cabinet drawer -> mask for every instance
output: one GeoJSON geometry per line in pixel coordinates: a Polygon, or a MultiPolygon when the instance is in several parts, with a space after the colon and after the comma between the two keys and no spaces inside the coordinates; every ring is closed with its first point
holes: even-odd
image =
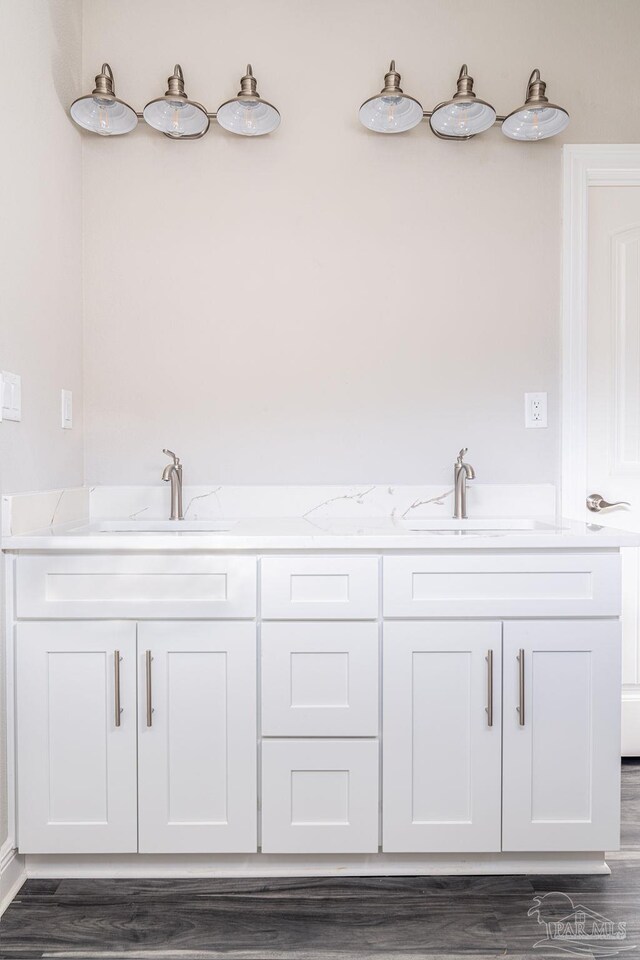
{"type": "Polygon", "coordinates": [[[495,617],[616,616],[620,614],[621,595],[619,554],[568,553],[554,552],[466,555],[437,554],[385,558],[383,569],[383,608],[385,617],[495,617]]]}
{"type": "Polygon", "coordinates": [[[264,623],[262,627],[262,732],[264,736],[376,736],[378,732],[378,628],[376,623],[264,623]]]}
{"type": "Polygon", "coordinates": [[[99,555],[46,555],[20,556],[17,561],[16,605],[18,618],[74,619],[79,618],[134,618],[138,619],[191,618],[252,618],[256,612],[256,560],[251,557],[164,555],[99,555]]]}
{"type": "Polygon", "coordinates": [[[262,617],[268,619],[376,619],[378,606],[378,560],[374,557],[337,557],[323,557],[265,558],[262,562],[262,617]]]}
{"type": "Polygon", "coordinates": [[[277,740],[262,742],[262,852],[269,853],[373,853],[378,851],[378,740],[277,740]]]}

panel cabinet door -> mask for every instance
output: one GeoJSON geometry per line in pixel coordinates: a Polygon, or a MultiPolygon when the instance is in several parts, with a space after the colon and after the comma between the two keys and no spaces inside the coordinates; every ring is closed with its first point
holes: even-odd
{"type": "Polygon", "coordinates": [[[392,852],[492,852],[501,850],[501,624],[492,622],[409,621],[384,623],[383,688],[383,851],[392,852]]]}
{"type": "Polygon", "coordinates": [[[138,625],[139,728],[139,849],[141,853],[177,853],[254,852],[257,848],[256,628],[254,623],[228,622],[177,622],[144,622],[138,625]]]}
{"type": "Polygon", "coordinates": [[[504,627],[504,741],[503,850],[510,851],[602,851],[619,848],[620,762],[620,626],[618,621],[539,621],[507,622],[504,627]]]}
{"type": "Polygon", "coordinates": [[[23,853],[127,853],[137,851],[136,745],[136,626],[131,622],[25,622],[17,626],[17,709],[19,850],[23,853]]]}

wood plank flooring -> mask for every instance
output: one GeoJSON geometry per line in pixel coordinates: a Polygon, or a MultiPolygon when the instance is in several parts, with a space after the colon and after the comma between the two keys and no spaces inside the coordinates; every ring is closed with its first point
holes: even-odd
{"type": "MultiPolygon", "coordinates": [[[[629,954],[640,958],[640,762],[623,763],[622,852],[608,857],[612,876],[446,877],[177,880],[28,880],[0,924],[0,957],[4,960],[43,958],[107,958],[111,960],[214,960],[408,960],[465,957],[508,957],[517,960],[534,957],[607,956],[629,954]],[[615,923],[626,923],[626,939],[620,942],[571,953],[571,945],[545,940],[545,927],[528,914],[534,897],[553,892],[570,896],[574,904],[599,913],[615,923]]],[[[564,909],[561,895],[551,900],[564,909]]]]}

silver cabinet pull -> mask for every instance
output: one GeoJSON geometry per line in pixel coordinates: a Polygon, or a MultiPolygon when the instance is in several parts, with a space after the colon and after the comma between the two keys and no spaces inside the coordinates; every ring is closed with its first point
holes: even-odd
{"type": "Polygon", "coordinates": [[[586,505],[588,510],[592,512],[597,513],[609,508],[622,505],[626,506],[630,506],[630,503],[626,501],[608,502],[599,494],[595,493],[590,495],[586,498],[586,505]]]}
{"type": "Polygon", "coordinates": [[[493,650],[488,650],[486,659],[487,665],[487,705],[486,709],[487,717],[487,725],[492,728],[493,724],[493,650]]]}
{"type": "Polygon", "coordinates": [[[119,650],[114,650],[114,692],[115,702],[114,706],[115,714],[115,727],[121,727],[121,715],[122,711],[121,704],[120,679],[120,665],[121,659],[119,650]]]}
{"type": "Polygon", "coordinates": [[[521,648],[516,658],[519,664],[519,704],[517,708],[519,715],[519,726],[525,726],[525,651],[521,648]]]}
{"type": "Polygon", "coordinates": [[[151,651],[147,650],[145,655],[146,661],[146,723],[147,727],[151,727],[153,710],[152,703],[152,680],[151,667],[152,659],[151,651]]]}

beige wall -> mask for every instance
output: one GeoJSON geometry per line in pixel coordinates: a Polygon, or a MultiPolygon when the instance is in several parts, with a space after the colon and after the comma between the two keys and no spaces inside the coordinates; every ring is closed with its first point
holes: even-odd
{"type": "Polygon", "coordinates": [[[185,69],[188,93],[211,108],[235,92],[247,60],[252,60],[263,94],[279,106],[284,121],[276,135],[251,142],[214,128],[201,143],[171,143],[146,127],[113,142],[86,137],[84,151],[87,480],[92,483],[153,483],[164,460],[159,449],[168,444],[183,455],[189,482],[439,482],[448,478],[454,453],[464,443],[483,481],[555,481],[558,466],[561,144],[567,142],[639,140],[640,106],[637,66],[640,6],[637,0],[539,0],[455,0],[184,0],[179,5],[155,0],[84,0],[84,81],[87,88],[103,59],[111,60],[120,94],[138,108],[162,91],[176,59],[185,69]],[[496,129],[469,143],[441,143],[423,126],[401,137],[377,137],[358,125],[359,103],[378,89],[390,58],[395,56],[406,88],[428,107],[451,95],[461,61],[468,61],[478,92],[504,113],[520,104],[531,67],[540,66],[551,94],[568,107],[574,120],[563,138],[530,145],[511,143],[496,129]],[[523,430],[523,392],[548,390],[551,427],[545,431],[523,430]]]}
{"type": "MultiPolygon", "coordinates": [[[[83,476],[82,446],[81,295],[81,138],[63,111],[78,89],[80,78],[81,28],[81,0],[0,0],[0,61],[10,92],[5,104],[5,125],[0,161],[0,367],[22,376],[22,421],[0,423],[0,493],[80,484],[83,476]],[[64,387],[74,390],[74,428],[69,432],[60,428],[60,390],[64,387]]],[[[0,846],[6,837],[5,740],[5,710],[0,706],[0,846]]],[[[0,699],[4,698],[4,672],[0,666],[0,699]]]]}

